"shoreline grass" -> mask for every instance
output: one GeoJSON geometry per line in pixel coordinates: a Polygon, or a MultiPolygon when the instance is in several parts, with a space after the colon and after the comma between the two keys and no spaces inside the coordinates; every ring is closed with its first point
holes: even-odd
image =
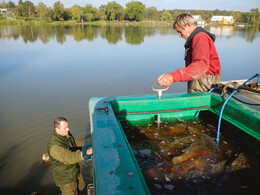
{"type": "MultiPolygon", "coordinates": [[[[126,20],[118,21],[108,21],[104,20],[87,22],[85,20],[82,24],[80,21],[72,20],[64,21],[60,21],[42,20],[38,18],[17,18],[13,20],[9,20],[4,17],[0,17],[0,25],[39,25],[43,24],[58,25],[94,25],[99,26],[106,25],[110,25],[131,26],[151,26],[168,27],[172,27],[173,21],[162,21],[150,20],[152,21],[147,20],[136,22],[138,21],[130,21],[126,20]]],[[[205,25],[220,26],[235,26],[239,25],[250,26],[254,26],[243,23],[227,24],[212,24],[208,23],[205,25]]]]}

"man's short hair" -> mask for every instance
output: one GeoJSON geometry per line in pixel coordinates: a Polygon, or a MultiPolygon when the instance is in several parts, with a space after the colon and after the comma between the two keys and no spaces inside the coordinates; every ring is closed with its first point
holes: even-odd
{"type": "Polygon", "coordinates": [[[59,126],[62,121],[63,122],[67,122],[67,119],[63,117],[57,117],[54,121],[54,128],[60,127],[59,126]]]}
{"type": "Polygon", "coordinates": [[[173,28],[176,29],[176,25],[177,23],[179,27],[183,29],[185,29],[186,24],[189,23],[192,25],[197,26],[197,21],[189,14],[181,14],[178,16],[177,17],[174,23],[173,24],[173,28]]]}

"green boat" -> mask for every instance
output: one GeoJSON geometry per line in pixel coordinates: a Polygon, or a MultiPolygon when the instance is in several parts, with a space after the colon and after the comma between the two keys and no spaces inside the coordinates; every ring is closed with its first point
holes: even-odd
{"type": "MultiPolygon", "coordinates": [[[[94,192],[99,195],[108,194],[152,194],[146,182],[134,153],[122,126],[122,122],[127,122],[132,125],[143,123],[169,123],[188,121],[193,121],[195,116],[197,120],[205,121],[218,128],[219,115],[221,114],[222,125],[234,129],[233,134],[242,137],[248,146],[259,156],[255,157],[259,160],[260,148],[259,139],[260,141],[260,112],[257,110],[235,100],[229,100],[226,104],[222,114],[221,110],[226,98],[216,93],[201,92],[199,93],[165,94],[160,98],[156,95],[124,96],[116,97],[94,97],[89,101],[93,155],[94,183],[94,192]]],[[[220,126],[220,133],[226,130],[220,126]]],[[[241,189],[248,188],[242,185],[241,189]]],[[[174,186],[169,190],[173,190],[174,186]]]]}

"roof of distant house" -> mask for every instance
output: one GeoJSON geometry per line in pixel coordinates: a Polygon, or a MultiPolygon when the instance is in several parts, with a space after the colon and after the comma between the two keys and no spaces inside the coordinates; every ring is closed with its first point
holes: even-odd
{"type": "Polygon", "coordinates": [[[233,16],[224,16],[224,19],[228,21],[231,21],[233,18],[233,16]]]}
{"type": "Polygon", "coordinates": [[[201,16],[199,15],[192,15],[192,17],[196,20],[201,19],[202,20],[201,16]]]}

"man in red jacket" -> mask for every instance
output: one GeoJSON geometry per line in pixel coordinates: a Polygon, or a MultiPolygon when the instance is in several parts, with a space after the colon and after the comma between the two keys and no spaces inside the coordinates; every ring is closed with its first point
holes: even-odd
{"type": "Polygon", "coordinates": [[[173,25],[173,27],[177,32],[180,38],[186,39],[185,48],[185,58],[186,66],[185,68],[181,68],[171,73],[160,75],[157,80],[160,85],[164,86],[168,86],[175,82],[188,82],[188,92],[193,92],[206,91],[212,88],[213,86],[221,81],[220,70],[221,69],[220,64],[219,58],[214,44],[215,39],[215,35],[210,33],[201,27],[197,27],[197,22],[191,15],[187,14],[180,14],[177,18],[173,25]]]}

